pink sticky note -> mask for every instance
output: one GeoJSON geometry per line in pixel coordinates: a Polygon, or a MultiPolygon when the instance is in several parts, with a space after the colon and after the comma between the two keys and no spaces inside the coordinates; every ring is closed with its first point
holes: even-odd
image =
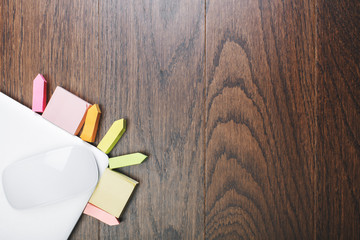
{"type": "Polygon", "coordinates": [[[119,220],[115,217],[106,212],[99,208],[89,203],[88,203],[85,208],[83,213],[90,216],[95,218],[111,226],[120,224],[119,220]]]}
{"type": "Polygon", "coordinates": [[[91,105],[85,101],[64,89],[58,86],[52,96],[47,106],[46,107],[42,116],[49,121],[61,128],[72,134],[77,135],[84,123],[86,111],[91,105]]]}
{"type": "Polygon", "coordinates": [[[37,112],[41,113],[44,111],[46,104],[46,90],[47,82],[44,77],[40,74],[39,73],[33,81],[33,93],[32,110],[35,112],[37,112]]]}

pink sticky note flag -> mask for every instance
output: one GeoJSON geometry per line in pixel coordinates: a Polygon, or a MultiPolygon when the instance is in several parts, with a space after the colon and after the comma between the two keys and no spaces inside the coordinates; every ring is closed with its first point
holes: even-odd
{"type": "Polygon", "coordinates": [[[83,213],[90,216],[95,218],[111,226],[120,224],[119,220],[115,217],[99,208],[89,203],[88,203],[85,208],[83,213]]]}
{"type": "Polygon", "coordinates": [[[85,101],[64,89],[58,86],[52,96],[47,106],[46,107],[42,116],[49,121],[61,128],[72,134],[77,135],[84,123],[86,111],[91,105],[85,101]]]}
{"type": "Polygon", "coordinates": [[[37,112],[41,113],[44,111],[46,104],[46,90],[47,82],[44,77],[40,74],[39,73],[33,81],[33,93],[32,110],[35,112],[37,112]]]}

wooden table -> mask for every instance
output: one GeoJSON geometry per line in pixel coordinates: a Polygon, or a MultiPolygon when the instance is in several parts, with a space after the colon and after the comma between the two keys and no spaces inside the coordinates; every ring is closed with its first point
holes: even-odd
{"type": "Polygon", "coordinates": [[[359,239],[360,233],[360,105],[360,37],[360,1],[246,0],[153,0],[104,0],[58,1],[12,0],[0,2],[0,53],[1,91],[30,107],[32,96],[32,80],[39,72],[44,74],[49,84],[49,96],[60,85],[92,103],[99,103],[103,114],[97,140],[104,134],[114,120],[124,117],[128,120],[128,130],[110,156],[140,151],[149,154],[148,160],[141,165],[120,169],[126,174],[141,182],[121,218],[122,222],[119,227],[109,227],[87,216],[82,216],[70,239],[359,239]]]}

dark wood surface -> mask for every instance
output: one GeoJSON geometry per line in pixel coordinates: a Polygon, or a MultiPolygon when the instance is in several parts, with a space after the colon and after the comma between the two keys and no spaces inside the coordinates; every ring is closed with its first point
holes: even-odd
{"type": "Polygon", "coordinates": [[[313,237],[314,209],[315,109],[315,65],[314,4],[309,1],[298,0],[294,1],[232,1],[208,1],[206,16],[206,154],[206,168],[205,235],[207,239],[309,239],[313,237]]]}
{"type": "Polygon", "coordinates": [[[204,4],[200,1],[118,1],[107,0],[99,2],[100,23],[99,56],[101,91],[101,96],[107,96],[99,100],[104,110],[101,130],[103,134],[115,118],[124,117],[128,119],[127,131],[111,155],[116,155],[138,151],[150,154],[149,158],[143,165],[120,169],[140,182],[132,200],[122,218],[123,222],[120,227],[111,228],[100,223],[100,239],[195,239],[203,237],[204,175],[203,121],[204,41],[204,4]]]}
{"type": "Polygon", "coordinates": [[[316,224],[316,235],[318,239],[350,239],[355,238],[360,239],[360,104],[360,1],[332,1],[320,0],[317,9],[318,36],[317,41],[317,105],[318,109],[317,120],[317,156],[316,169],[317,175],[316,224]]]}
{"type": "Polygon", "coordinates": [[[90,102],[100,104],[102,112],[97,143],[115,119],[125,117],[128,121],[127,131],[112,152],[111,156],[140,151],[151,156],[142,165],[124,168],[120,171],[140,182],[121,219],[122,223],[117,227],[110,227],[88,216],[81,217],[69,239],[360,239],[360,147],[359,106],[360,86],[359,47],[360,5],[358,1],[315,1],[287,0],[253,1],[211,0],[75,1],[15,0],[0,2],[0,69],[1,73],[0,90],[29,107],[32,99],[32,80],[39,72],[44,74],[49,84],[48,95],[60,85],[90,102]]]}

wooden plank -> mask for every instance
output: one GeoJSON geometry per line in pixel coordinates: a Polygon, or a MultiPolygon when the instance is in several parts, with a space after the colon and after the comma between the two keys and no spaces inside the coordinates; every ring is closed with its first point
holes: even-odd
{"type": "Polygon", "coordinates": [[[207,81],[206,98],[206,174],[205,239],[313,239],[314,209],[315,115],[315,25],[315,7],[313,1],[294,0],[290,1],[255,1],[209,0],[206,5],[206,77],[207,81]]]}
{"type": "Polygon", "coordinates": [[[5,14],[6,9],[5,4],[2,0],[0,3],[0,47],[0,91],[1,92],[5,91],[3,90],[5,85],[4,72],[4,67],[5,53],[6,45],[5,47],[6,39],[5,41],[6,33],[5,35],[6,29],[5,30],[6,24],[6,17],[5,19],[6,13],[5,14]]]}
{"type": "Polygon", "coordinates": [[[360,126],[359,122],[360,116],[359,104],[360,100],[360,37],[359,19],[360,7],[360,2],[355,0],[351,1],[333,1],[319,0],[317,4],[317,63],[317,90],[318,106],[317,123],[318,127],[317,142],[317,190],[318,194],[316,210],[316,235],[318,239],[358,239],[360,235],[360,150],[360,126]]]}
{"type": "Polygon", "coordinates": [[[98,24],[97,1],[83,1],[76,3],[69,1],[53,2],[32,0],[28,1],[17,0],[4,3],[3,15],[6,21],[2,38],[5,44],[3,65],[7,67],[4,71],[4,91],[27,106],[31,106],[32,88],[32,82],[38,73],[43,73],[49,84],[49,99],[56,86],[60,85],[77,95],[91,102],[96,102],[99,97],[99,81],[90,81],[97,80],[98,74],[98,24]]]}
{"type": "Polygon", "coordinates": [[[134,152],[142,152],[149,156],[148,160],[140,165],[118,170],[140,182],[123,214],[122,221],[118,227],[101,226],[99,239],[197,239],[203,237],[204,176],[203,167],[203,126],[204,50],[204,2],[199,0],[169,1],[123,1],[107,0],[99,2],[100,26],[100,67],[102,115],[103,122],[101,126],[99,136],[103,136],[114,120],[121,118],[127,118],[128,127],[126,132],[110,154],[111,157],[134,152]]]}
{"type": "MultiPolygon", "coordinates": [[[[1,91],[31,108],[32,96],[32,82],[38,73],[42,73],[48,81],[48,100],[57,85],[61,85],[68,90],[90,102],[98,102],[99,98],[98,63],[98,1],[60,1],[17,0],[13,1],[3,1],[1,5],[2,23],[1,32],[3,60],[1,66],[2,74],[1,91]]],[[[98,221],[87,216],[81,219],[70,239],[98,239],[98,221]]]]}

